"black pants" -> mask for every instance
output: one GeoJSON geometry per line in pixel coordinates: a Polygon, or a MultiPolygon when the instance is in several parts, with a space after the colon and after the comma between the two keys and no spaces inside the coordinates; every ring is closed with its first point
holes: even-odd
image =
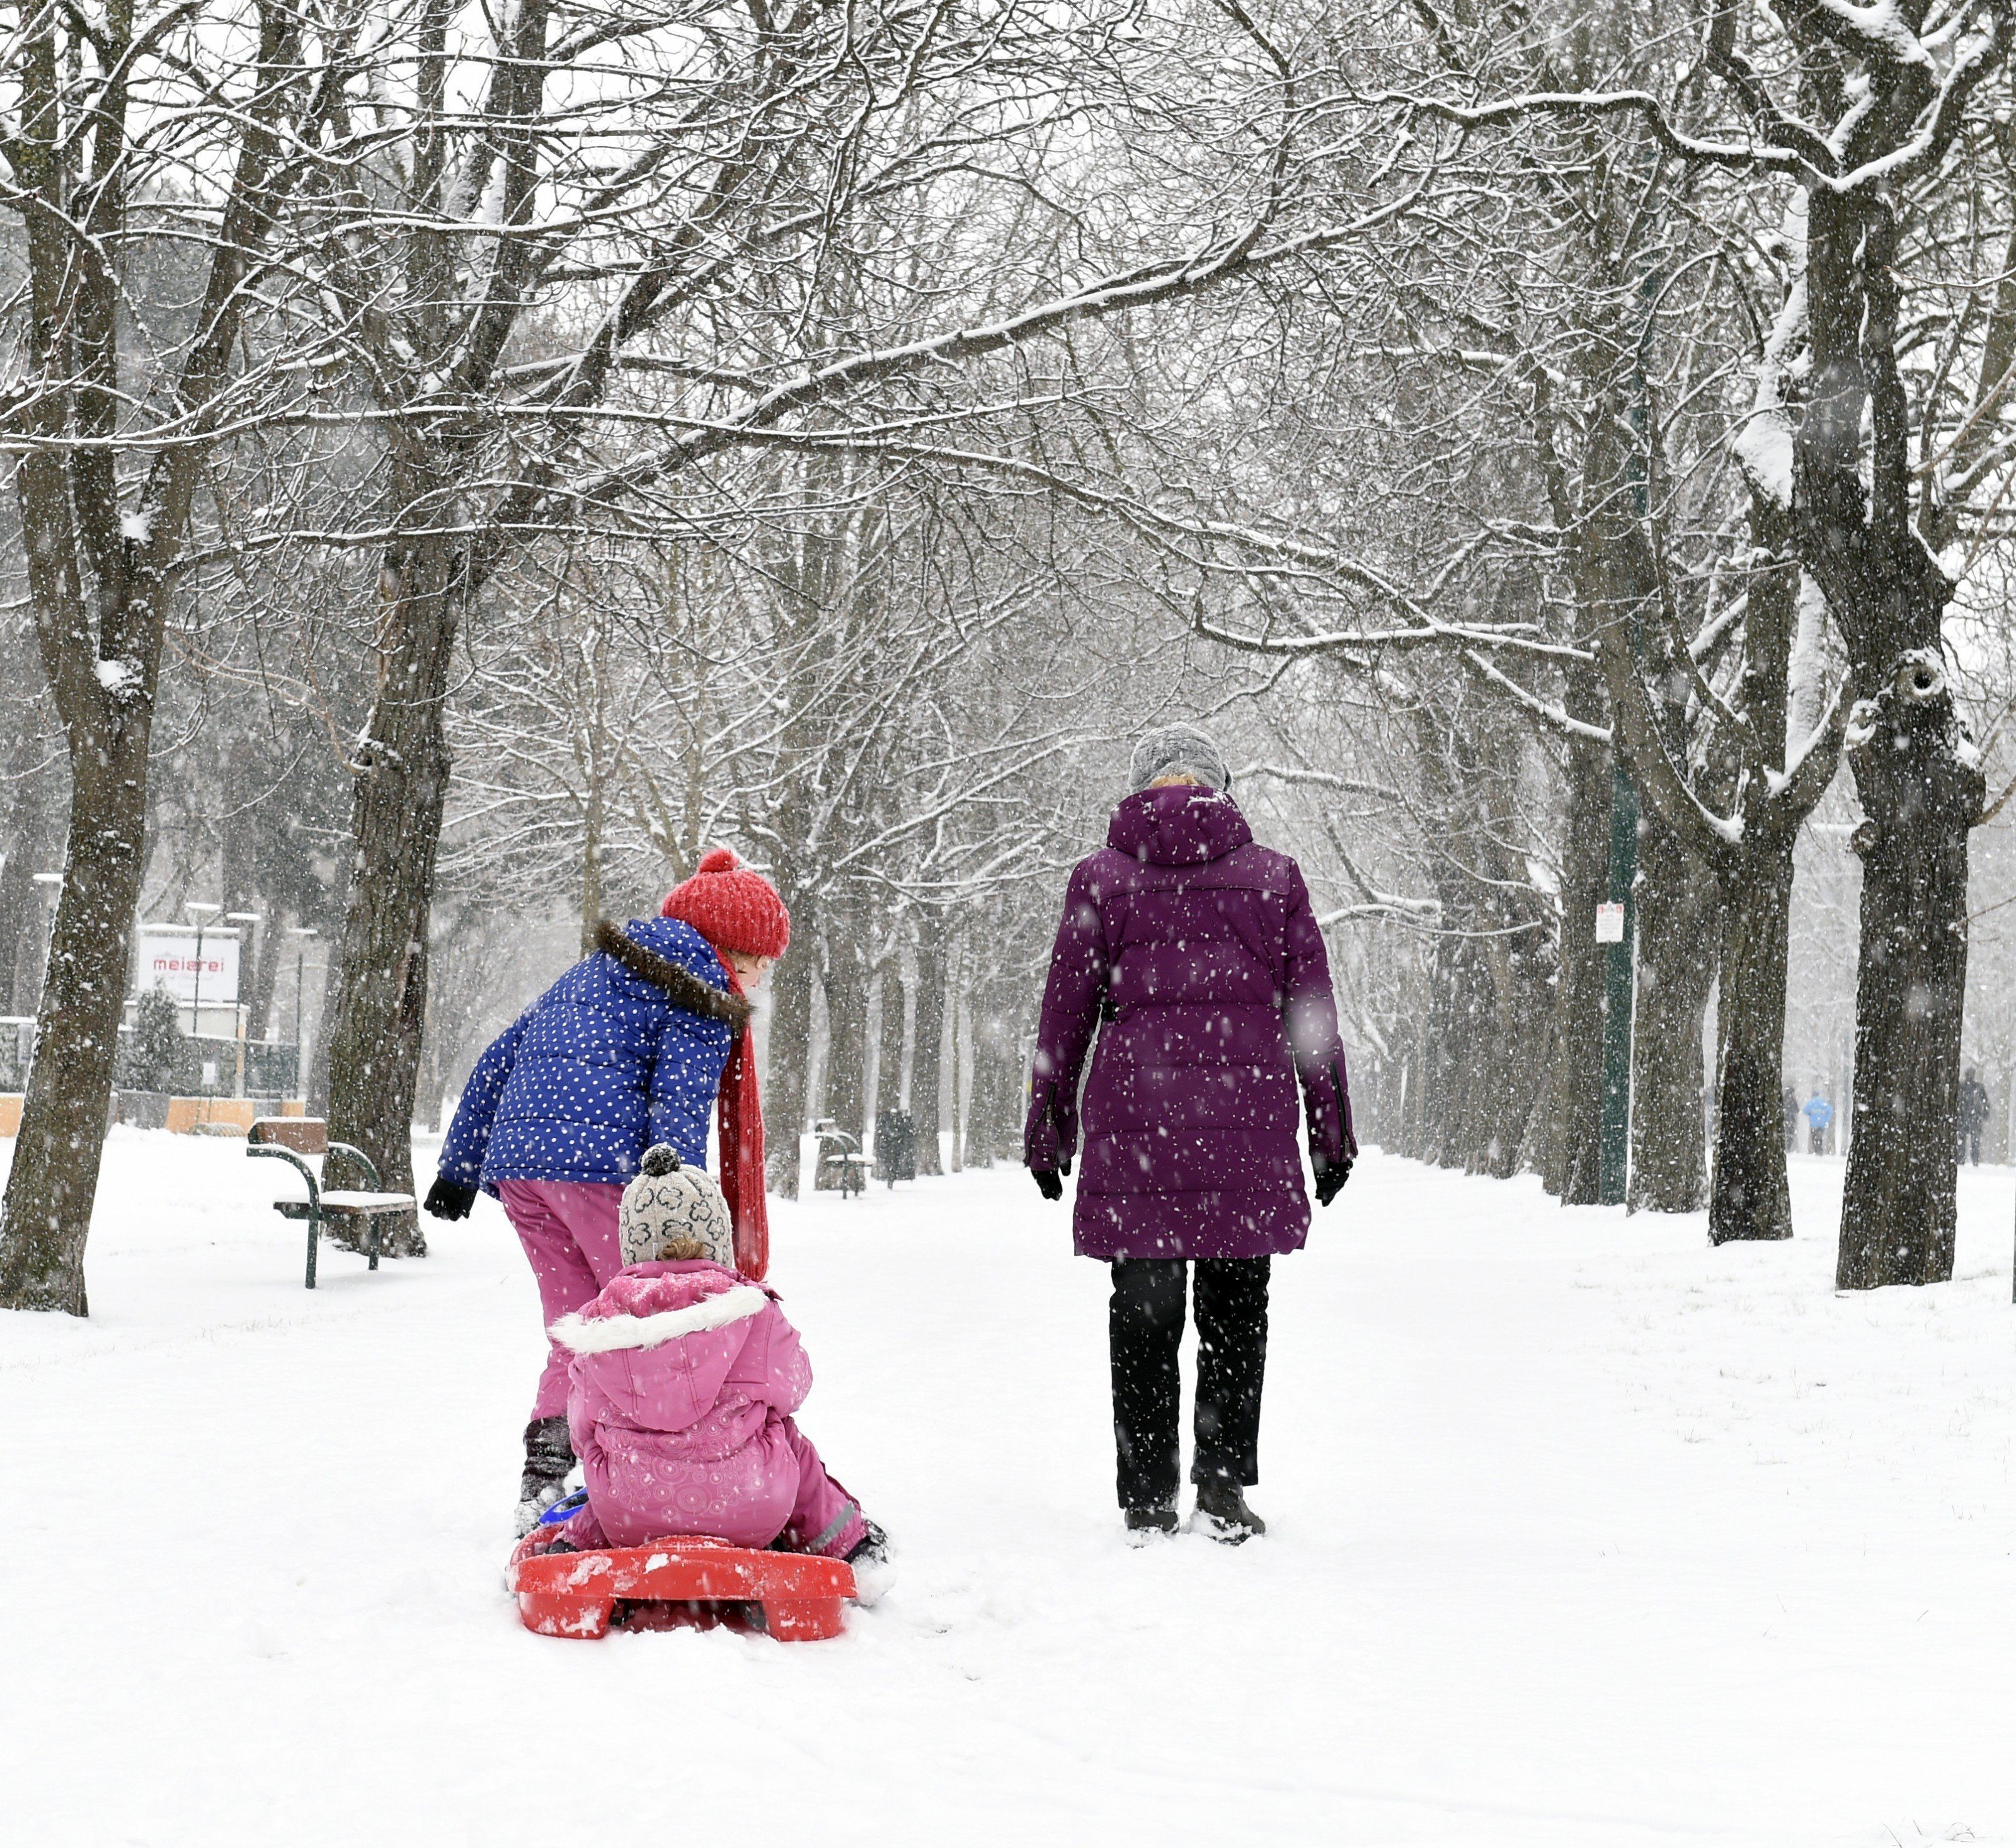
{"type": "MultiPolygon", "coordinates": [[[[1146,1508],[1174,1502],[1180,1479],[1180,1343],[1185,1325],[1188,1263],[1181,1259],[1121,1259],[1113,1262],[1110,1336],[1119,1500],[1123,1507],[1146,1508]]],[[[1265,1366],[1269,1259],[1197,1260],[1194,1266],[1199,1362],[1194,1418],[1193,1482],[1220,1476],[1245,1486],[1258,1481],[1257,1447],[1265,1366]]]]}

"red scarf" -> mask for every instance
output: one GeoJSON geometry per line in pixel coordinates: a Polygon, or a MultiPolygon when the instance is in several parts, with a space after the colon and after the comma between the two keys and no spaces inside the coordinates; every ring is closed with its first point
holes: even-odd
{"type": "MultiPolygon", "coordinates": [[[[745,1024],[731,1050],[718,1092],[718,1182],[732,1215],[736,1268],[751,1281],[761,1282],[766,1273],[769,1257],[765,1186],[764,1127],[754,1053],[752,1028],[745,1024]]],[[[745,999],[738,974],[723,956],[730,992],[745,999]]]]}

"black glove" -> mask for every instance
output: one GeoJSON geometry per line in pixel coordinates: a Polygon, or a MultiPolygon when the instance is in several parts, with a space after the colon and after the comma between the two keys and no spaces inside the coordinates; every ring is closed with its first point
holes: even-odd
{"type": "Polygon", "coordinates": [[[1031,1170],[1032,1176],[1044,1198],[1053,1201],[1060,1200],[1063,1194],[1062,1178],[1056,1169],[1038,1169],[1031,1170]]]}
{"type": "Polygon", "coordinates": [[[1347,1158],[1334,1163],[1319,1158],[1313,1164],[1316,1197],[1319,1205],[1327,1207],[1342,1189],[1352,1170],[1352,1161],[1347,1158]]]}
{"type": "Polygon", "coordinates": [[[437,1176],[423,1201],[425,1212],[442,1220],[458,1220],[468,1217],[479,1190],[454,1183],[443,1176],[437,1176]]]}

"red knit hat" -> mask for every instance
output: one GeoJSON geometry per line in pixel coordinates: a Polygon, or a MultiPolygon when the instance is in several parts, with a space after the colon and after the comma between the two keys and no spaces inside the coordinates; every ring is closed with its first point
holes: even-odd
{"type": "Polygon", "coordinates": [[[688,923],[717,949],[775,959],[783,956],[790,939],[790,915],[776,887],[760,874],[741,864],[733,849],[717,847],[704,856],[694,875],[675,887],[662,902],[661,915],[688,923]]]}

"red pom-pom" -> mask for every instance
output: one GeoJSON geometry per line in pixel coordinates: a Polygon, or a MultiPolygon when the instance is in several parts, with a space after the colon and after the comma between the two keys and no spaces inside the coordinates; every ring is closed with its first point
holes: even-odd
{"type": "Polygon", "coordinates": [[[740,864],[737,856],[731,848],[720,847],[708,851],[698,863],[697,873],[702,874],[733,871],[740,864]]]}

